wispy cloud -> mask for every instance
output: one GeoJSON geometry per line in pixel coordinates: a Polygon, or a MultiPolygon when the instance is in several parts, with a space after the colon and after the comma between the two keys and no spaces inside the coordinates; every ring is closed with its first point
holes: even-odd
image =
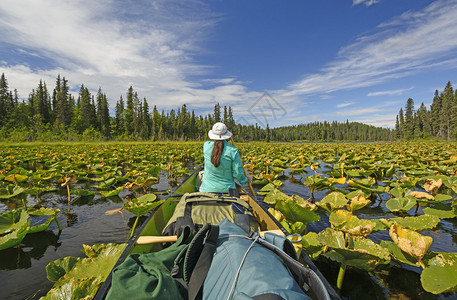
{"type": "Polygon", "coordinates": [[[389,90],[383,91],[371,92],[366,95],[368,96],[384,96],[401,95],[406,92],[409,91],[410,91],[415,87],[409,87],[411,88],[403,89],[389,90]]]}
{"type": "Polygon", "coordinates": [[[380,1],[378,0],[353,0],[353,6],[357,5],[362,4],[366,5],[367,7],[377,3],[380,1]]]}
{"type": "Polygon", "coordinates": [[[40,58],[44,65],[37,67],[24,62],[11,65],[3,63],[0,67],[0,71],[6,73],[11,85],[18,88],[23,98],[34,86],[21,86],[21,78],[35,76],[53,82],[58,73],[66,77],[74,87],[83,83],[95,91],[100,85],[113,98],[118,99],[119,95],[124,93],[130,84],[148,94],[150,99],[155,95],[165,95],[167,91],[188,90],[196,87],[196,84],[186,80],[187,75],[206,74],[210,67],[193,63],[192,56],[200,49],[199,44],[218,21],[218,17],[210,11],[204,3],[196,0],[182,1],[118,1],[112,0],[90,1],[59,1],[5,0],[0,3],[0,40],[2,44],[14,45],[18,52],[40,58]]]}
{"type": "Polygon", "coordinates": [[[354,102],[344,102],[346,103],[341,103],[337,105],[337,108],[343,108],[354,104],[354,102]]]}
{"type": "Polygon", "coordinates": [[[422,11],[409,11],[389,21],[379,25],[376,32],[371,32],[358,38],[355,42],[341,49],[336,60],[330,63],[318,73],[309,75],[289,86],[289,95],[295,95],[318,94],[347,89],[366,87],[385,82],[392,79],[399,78],[433,68],[439,67],[443,68],[455,68],[456,64],[451,64],[457,57],[457,36],[454,31],[457,26],[457,19],[455,15],[457,4],[456,0],[439,0],[431,4],[422,11]]]}

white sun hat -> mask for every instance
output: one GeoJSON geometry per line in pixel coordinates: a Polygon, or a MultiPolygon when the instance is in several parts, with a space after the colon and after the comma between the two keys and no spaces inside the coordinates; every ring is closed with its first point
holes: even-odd
{"type": "Polygon", "coordinates": [[[212,128],[208,133],[209,138],[213,140],[224,140],[229,139],[232,135],[232,133],[231,132],[227,130],[227,128],[225,124],[220,122],[218,122],[214,124],[212,128]]]}

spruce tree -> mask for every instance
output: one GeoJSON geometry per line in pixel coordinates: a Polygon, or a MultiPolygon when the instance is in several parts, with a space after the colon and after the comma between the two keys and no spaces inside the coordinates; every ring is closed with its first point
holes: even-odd
{"type": "Polygon", "coordinates": [[[413,120],[414,112],[414,102],[412,98],[408,98],[405,108],[405,114],[404,119],[405,125],[404,123],[405,133],[405,138],[409,139],[413,138],[414,134],[414,118],[413,120]]]}

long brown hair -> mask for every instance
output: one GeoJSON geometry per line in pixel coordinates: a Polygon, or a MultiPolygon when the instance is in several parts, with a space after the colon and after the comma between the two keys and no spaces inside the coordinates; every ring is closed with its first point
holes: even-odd
{"type": "Polygon", "coordinates": [[[214,144],[211,157],[211,163],[216,167],[218,167],[220,164],[220,158],[224,148],[224,144],[222,140],[216,140],[214,143],[214,144]]]}

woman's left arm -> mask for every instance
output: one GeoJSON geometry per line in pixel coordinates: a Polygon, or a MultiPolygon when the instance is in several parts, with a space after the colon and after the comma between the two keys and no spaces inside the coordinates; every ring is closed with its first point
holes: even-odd
{"type": "Polygon", "coordinates": [[[236,178],[239,182],[239,183],[243,185],[247,183],[248,183],[248,179],[245,174],[240,156],[238,151],[236,148],[235,152],[236,151],[234,158],[232,162],[232,166],[234,178],[236,178]]]}

